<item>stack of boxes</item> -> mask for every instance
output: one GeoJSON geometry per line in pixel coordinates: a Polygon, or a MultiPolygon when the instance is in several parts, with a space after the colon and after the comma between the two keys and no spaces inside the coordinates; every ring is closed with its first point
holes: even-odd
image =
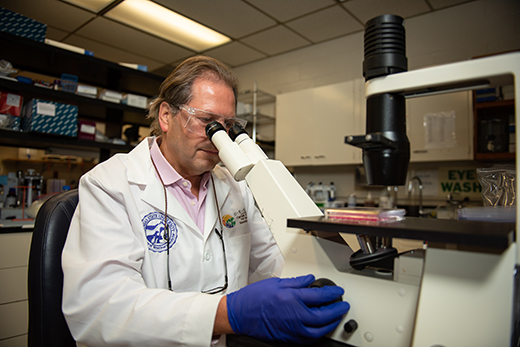
{"type": "Polygon", "coordinates": [[[46,37],[47,25],[12,11],[6,9],[0,6],[0,30],[15,35],[31,39],[40,42],[44,42],[46,37]]]}
{"type": "Polygon", "coordinates": [[[24,132],[30,132],[28,131],[76,137],[77,135],[77,129],[78,107],[73,105],[59,103],[51,101],[37,99],[33,99],[26,105],[23,118],[22,119],[22,128],[24,132]]]}
{"type": "Polygon", "coordinates": [[[11,130],[20,131],[20,119],[22,104],[23,99],[21,95],[13,93],[8,92],[0,91],[0,128],[11,130]]]}
{"type": "MultiPolygon", "coordinates": [[[[22,95],[6,91],[0,91],[0,128],[18,131],[43,133],[74,137],[90,140],[95,140],[96,126],[95,122],[78,121],[78,106],[39,99],[31,99],[22,110],[23,100],[22,95]]],[[[61,90],[92,98],[98,98],[105,101],[124,104],[144,109],[149,105],[147,97],[131,94],[124,94],[117,91],[104,90],[99,93],[96,87],[78,84],[78,77],[74,75],[62,74],[61,80],[55,80],[54,85],[49,82],[50,87],[59,90],[57,86],[61,85],[61,90]]],[[[46,42],[47,25],[4,8],[0,6],[0,31],[27,38],[40,42],[46,42]]],[[[18,76],[14,79],[6,76],[4,78],[34,84],[33,80],[23,76],[18,76]]],[[[39,86],[45,86],[41,82],[39,86]]]]}

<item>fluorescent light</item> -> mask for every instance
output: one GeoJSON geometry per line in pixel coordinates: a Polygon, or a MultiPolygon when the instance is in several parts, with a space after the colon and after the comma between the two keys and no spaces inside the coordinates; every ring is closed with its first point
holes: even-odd
{"type": "Polygon", "coordinates": [[[215,47],[230,41],[230,38],[225,36],[170,10],[151,1],[145,0],[125,0],[108,11],[104,16],[123,23],[194,50],[198,52],[215,47]]]}
{"type": "Polygon", "coordinates": [[[74,4],[88,10],[90,10],[96,13],[98,13],[99,12],[109,4],[113,2],[115,0],[61,0],[63,1],[74,4]]]}

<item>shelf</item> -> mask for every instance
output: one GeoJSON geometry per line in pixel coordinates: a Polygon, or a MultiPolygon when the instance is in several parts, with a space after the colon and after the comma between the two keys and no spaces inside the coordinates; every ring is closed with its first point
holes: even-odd
{"type": "MultiPolygon", "coordinates": [[[[257,125],[270,124],[274,123],[277,120],[273,117],[261,114],[257,114],[256,117],[257,117],[256,121],[257,125]]],[[[237,116],[248,121],[248,124],[252,124],[254,120],[253,118],[253,114],[242,114],[237,116]]]]}
{"type": "Polygon", "coordinates": [[[115,90],[122,92],[128,92],[149,97],[155,95],[164,78],[160,76],[129,68],[91,56],[83,55],[22,37],[0,32],[0,45],[2,49],[2,59],[9,61],[16,70],[25,70],[50,76],[60,79],[62,72],[78,76],[78,82],[82,83],[115,90]]]}
{"type": "MultiPolygon", "coordinates": [[[[276,101],[276,97],[273,95],[263,91],[259,90],[257,90],[257,105],[261,105],[270,103],[274,103],[276,101]]],[[[253,104],[255,91],[253,90],[247,90],[240,92],[237,98],[238,101],[247,104],[253,104]]]]}
{"type": "Polygon", "coordinates": [[[96,98],[90,98],[75,94],[36,86],[29,84],[9,80],[0,78],[0,89],[8,90],[15,93],[24,95],[24,103],[33,98],[43,99],[52,101],[72,104],[78,106],[79,110],[79,118],[85,118],[102,120],[106,119],[104,109],[109,109],[123,112],[122,124],[136,124],[142,126],[149,126],[150,122],[145,115],[146,110],[122,104],[118,104],[101,100],[96,98]]]}
{"type": "Polygon", "coordinates": [[[14,147],[23,147],[39,149],[47,149],[53,147],[63,147],[86,150],[99,149],[110,150],[120,152],[127,152],[133,149],[135,146],[127,145],[120,145],[108,143],[85,140],[71,137],[62,136],[32,132],[28,133],[0,129],[0,145],[14,147]]]}
{"type": "Polygon", "coordinates": [[[311,218],[288,219],[287,226],[312,231],[336,232],[372,236],[408,239],[471,246],[489,247],[504,250],[514,241],[515,223],[498,223],[477,221],[455,220],[408,217],[398,222],[375,225],[368,225],[339,223],[327,220],[323,217],[315,217],[311,218]]]}
{"type": "MultiPolygon", "coordinates": [[[[60,79],[63,73],[72,74],[78,76],[78,83],[116,91],[123,93],[131,93],[152,98],[157,94],[164,77],[126,67],[94,57],[80,54],[32,40],[0,31],[0,47],[2,47],[2,59],[9,61],[21,76],[26,72],[44,75],[52,79],[60,79]]],[[[24,103],[34,98],[70,104],[78,106],[78,120],[88,120],[105,123],[105,135],[111,138],[122,138],[122,126],[129,124],[147,127],[151,122],[146,117],[146,110],[122,104],[118,104],[74,94],[23,83],[7,79],[0,79],[0,89],[22,95],[24,103]]],[[[47,149],[53,147],[68,148],[88,150],[99,150],[100,161],[106,160],[112,154],[116,152],[129,152],[133,146],[90,141],[69,137],[37,133],[26,133],[0,129],[0,146],[25,147],[39,149],[47,149]]]]}
{"type": "Polygon", "coordinates": [[[475,152],[474,157],[475,160],[480,161],[514,161],[516,158],[516,154],[515,152],[493,153],[481,153],[475,152]]]}
{"type": "Polygon", "coordinates": [[[516,100],[512,99],[508,99],[510,100],[500,100],[489,102],[476,102],[475,105],[475,109],[494,109],[503,107],[507,107],[514,106],[516,100]]]}

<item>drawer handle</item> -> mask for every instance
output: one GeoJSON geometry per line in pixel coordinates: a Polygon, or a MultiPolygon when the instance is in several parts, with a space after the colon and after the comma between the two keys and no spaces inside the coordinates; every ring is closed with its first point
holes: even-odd
{"type": "Polygon", "coordinates": [[[325,155],[317,155],[313,158],[317,159],[321,159],[325,158],[325,155]]]}
{"type": "Polygon", "coordinates": [[[308,159],[312,158],[308,155],[306,156],[300,156],[302,157],[300,158],[306,160],[304,159],[308,159]]]}
{"type": "Polygon", "coordinates": [[[418,154],[423,153],[428,153],[428,150],[415,150],[412,152],[418,154]]]}

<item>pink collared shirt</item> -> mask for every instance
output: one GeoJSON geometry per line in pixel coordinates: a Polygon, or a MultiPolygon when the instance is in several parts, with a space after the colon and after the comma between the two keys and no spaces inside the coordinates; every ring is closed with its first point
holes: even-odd
{"type": "MultiPolygon", "coordinates": [[[[183,178],[168,162],[164,157],[157,143],[157,139],[156,137],[150,150],[151,156],[154,162],[166,188],[179,202],[198,227],[201,233],[204,234],[206,199],[209,179],[211,174],[208,172],[203,174],[200,186],[198,199],[191,191],[191,182],[183,178]]],[[[160,180],[157,171],[155,176],[160,180]]]]}

